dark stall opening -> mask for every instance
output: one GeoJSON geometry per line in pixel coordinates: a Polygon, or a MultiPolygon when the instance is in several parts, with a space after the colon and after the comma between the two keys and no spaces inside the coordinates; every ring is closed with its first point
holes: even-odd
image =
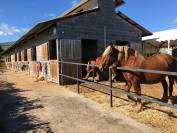
{"type": "Polygon", "coordinates": [[[56,39],[52,40],[50,40],[49,43],[49,53],[48,51],[49,55],[49,60],[57,60],[57,48],[56,39]]]}
{"type": "Polygon", "coordinates": [[[18,54],[18,60],[21,61],[21,51],[19,51],[18,54]]]}
{"type": "Polygon", "coordinates": [[[31,50],[32,57],[32,61],[36,61],[37,57],[36,51],[36,47],[34,47],[36,46],[32,47],[32,52],[31,50]]]}
{"type": "Polygon", "coordinates": [[[116,45],[123,46],[130,46],[130,43],[127,41],[116,41],[116,45]]]}
{"type": "Polygon", "coordinates": [[[24,52],[24,61],[27,61],[27,49],[25,49],[24,52]]]}
{"type": "MultiPolygon", "coordinates": [[[[83,63],[87,64],[89,60],[94,58],[98,56],[97,52],[98,48],[97,44],[97,40],[89,39],[82,39],[81,45],[82,43],[81,47],[82,45],[82,63],[83,63]]],[[[85,77],[87,73],[86,71],[86,67],[84,65],[82,68],[82,77],[85,77]]]]}
{"type": "Polygon", "coordinates": [[[15,53],[15,62],[17,62],[17,53],[15,53]]]}

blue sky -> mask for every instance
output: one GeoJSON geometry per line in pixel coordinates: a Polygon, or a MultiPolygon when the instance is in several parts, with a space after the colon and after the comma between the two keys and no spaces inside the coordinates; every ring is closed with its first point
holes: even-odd
{"type": "MultiPolygon", "coordinates": [[[[70,8],[78,2],[80,1],[78,0],[23,0],[0,0],[0,42],[13,41],[17,39],[36,24],[39,22],[47,20],[54,18],[58,16],[70,8]]],[[[177,0],[125,0],[126,4],[125,4],[118,8],[118,9],[137,22],[142,25],[149,30],[153,32],[157,31],[170,29],[175,28],[177,28],[177,0]]]]}

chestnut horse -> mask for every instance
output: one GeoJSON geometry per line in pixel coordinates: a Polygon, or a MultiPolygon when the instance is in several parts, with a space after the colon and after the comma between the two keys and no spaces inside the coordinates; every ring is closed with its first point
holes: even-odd
{"type": "MultiPolygon", "coordinates": [[[[95,73],[96,75],[96,80],[99,81],[100,80],[100,76],[99,75],[100,71],[98,67],[96,66],[90,66],[93,65],[99,65],[102,58],[103,57],[95,57],[97,58],[93,58],[88,61],[88,66],[87,64],[86,71],[87,73],[85,78],[83,78],[87,80],[91,74],[93,78],[93,82],[95,79],[95,73]]],[[[116,67],[118,66],[112,66],[112,80],[115,81],[116,75],[116,67]]]]}
{"type": "MultiPolygon", "coordinates": [[[[175,58],[170,55],[166,54],[161,54],[155,55],[148,57],[144,57],[137,51],[126,46],[109,45],[105,50],[102,56],[102,59],[99,65],[99,69],[102,70],[103,68],[111,66],[113,64],[115,64],[121,67],[126,67],[143,69],[158,70],[164,71],[177,72],[177,62],[175,58]]],[[[136,94],[141,95],[141,88],[140,84],[153,84],[161,82],[164,92],[163,90],[163,95],[162,99],[169,99],[169,102],[173,103],[173,97],[172,97],[174,81],[176,81],[177,78],[174,76],[168,76],[169,82],[169,86],[167,83],[166,79],[166,75],[148,73],[136,72],[129,71],[125,71],[124,70],[123,75],[127,83],[127,88],[125,89],[129,92],[132,85],[136,94]]],[[[136,110],[137,112],[141,111],[142,107],[141,99],[137,99],[136,102],[136,110]]]]}
{"type": "Polygon", "coordinates": [[[100,63],[101,59],[101,57],[97,57],[97,58],[90,59],[88,62],[88,64],[86,68],[87,75],[85,76],[87,77],[83,78],[87,80],[91,74],[93,78],[93,82],[95,79],[95,75],[96,73],[96,78],[97,82],[99,79],[99,75],[100,69],[99,71],[98,67],[94,66],[89,66],[92,65],[98,65],[100,63]]]}

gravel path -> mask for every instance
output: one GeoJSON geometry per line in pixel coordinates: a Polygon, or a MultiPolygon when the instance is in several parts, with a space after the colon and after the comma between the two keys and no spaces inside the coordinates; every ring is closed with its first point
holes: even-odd
{"type": "Polygon", "coordinates": [[[10,133],[46,133],[52,133],[50,132],[59,133],[121,133],[156,133],[153,129],[146,126],[137,122],[136,121],[125,116],[111,111],[105,111],[101,105],[86,98],[82,96],[69,91],[63,87],[56,84],[43,82],[35,82],[34,79],[30,78],[26,75],[21,73],[13,73],[8,71],[0,74],[0,131],[10,133]]]}

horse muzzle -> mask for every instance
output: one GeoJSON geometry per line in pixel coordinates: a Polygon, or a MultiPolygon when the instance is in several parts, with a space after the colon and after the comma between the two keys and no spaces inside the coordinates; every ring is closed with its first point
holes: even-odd
{"type": "Polygon", "coordinates": [[[101,66],[99,66],[99,70],[102,71],[103,71],[103,67],[101,66]]]}

